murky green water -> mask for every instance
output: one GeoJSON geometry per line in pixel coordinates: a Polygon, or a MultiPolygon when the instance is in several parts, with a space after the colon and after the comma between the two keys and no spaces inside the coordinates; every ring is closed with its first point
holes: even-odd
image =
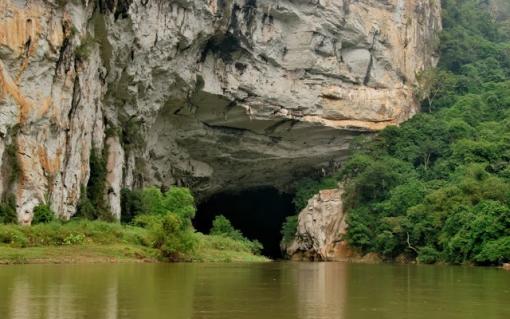
{"type": "Polygon", "coordinates": [[[138,318],[142,319],[165,318],[222,318],[229,319],[262,318],[342,319],[373,318],[411,319],[418,318],[463,318],[510,318],[510,273],[496,269],[426,266],[360,265],[336,263],[282,263],[264,264],[181,264],[105,265],[48,265],[0,266],[0,318],[72,319],[77,318],[138,318]]]}

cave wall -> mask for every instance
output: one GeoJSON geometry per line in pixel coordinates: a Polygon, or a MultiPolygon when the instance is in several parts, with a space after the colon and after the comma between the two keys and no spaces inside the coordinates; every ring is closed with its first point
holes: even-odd
{"type": "Polygon", "coordinates": [[[419,111],[412,92],[417,71],[436,65],[438,36],[441,26],[439,1],[419,0],[301,0],[297,1],[251,0],[0,0],[0,165],[2,172],[15,171],[0,177],[0,194],[15,194],[19,222],[31,223],[33,208],[40,203],[49,203],[62,218],[68,218],[75,213],[82,185],[86,185],[90,174],[89,158],[92,147],[102,150],[107,162],[107,198],[113,215],[119,217],[120,188],[148,185],[187,185],[201,198],[222,190],[240,189],[264,185],[285,189],[298,176],[335,168],[343,158],[353,137],[400,123],[419,111]]]}

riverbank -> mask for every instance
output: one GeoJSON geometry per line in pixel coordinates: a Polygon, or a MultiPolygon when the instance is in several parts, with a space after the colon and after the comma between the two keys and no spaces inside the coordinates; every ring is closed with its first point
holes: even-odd
{"type": "Polygon", "coordinates": [[[176,261],[197,262],[269,262],[268,258],[254,254],[246,244],[223,236],[205,235],[197,232],[193,233],[194,249],[186,254],[179,254],[170,259],[162,254],[160,249],[155,248],[153,235],[146,228],[95,221],[80,220],[67,223],[57,222],[26,227],[15,225],[0,225],[0,264],[42,264],[93,263],[150,263],[176,261]]]}

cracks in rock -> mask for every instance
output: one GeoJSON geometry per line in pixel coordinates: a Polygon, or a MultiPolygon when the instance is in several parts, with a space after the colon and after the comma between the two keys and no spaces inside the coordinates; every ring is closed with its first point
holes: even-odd
{"type": "Polygon", "coordinates": [[[201,123],[207,127],[208,128],[213,130],[217,130],[227,134],[239,136],[243,135],[247,132],[253,133],[254,134],[258,134],[248,129],[231,127],[229,126],[217,125],[213,125],[202,121],[201,123]]]}
{"type": "Polygon", "coordinates": [[[351,1],[353,0],[344,0],[343,4],[344,6],[344,13],[345,15],[349,15],[350,13],[350,9],[351,1]]]}
{"type": "MultiPolygon", "coordinates": [[[[228,135],[234,135],[240,137],[249,134],[269,139],[271,143],[276,144],[282,141],[282,137],[276,136],[269,136],[265,133],[258,133],[252,130],[244,128],[240,128],[222,125],[216,125],[210,124],[206,122],[200,121],[204,126],[210,129],[215,130],[228,135]]],[[[276,122],[274,126],[280,124],[280,122],[276,122]]],[[[289,120],[285,120],[286,123],[289,120]]]]}
{"type": "Polygon", "coordinates": [[[72,121],[75,116],[76,112],[81,101],[81,89],[78,75],[74,82],[72,99],[71,103],[71,107],[67,115],[68,125],[67,129],[65,131],[65,147],[64,168],[62,171],[62,180],[66,181],[65,178],[67,171],[68,163],[72,153],[72,148],[70,144],[70,137],[72,121]]]}
{"type": "Polygon", "coordinates": [[[70,122],[74,116],[79,105],[81,101],[81,89],[78,75],[75,79],[73,89],[73,94],[71,103],[71,107],[68,114],[68,120],[70,124],[70,122]]]}
{"type": "Polygon", "coordinates": [[[233,56],[235,52],[243,51],[239,39],[232,34],[226,34],[224,35],[218,35],[211,38],[207,42],[200,56],[199,62],[201,63],[205,62],[208,54],[211,53],[221,58],[224,62],[229,63],[234,61],[233,56]]]}
{"type": "Polygon", "coordinates": [[[376,41],[379,34],[379,30],[375,30],[373,36],[371,45],[369,49],[368,50],[370,54],[370,58],[365,77],[364,78],[363,84],[366,86],[367,86],[369,82],[371,77],[371,73],[373,66],[374,61],[374,57],[373,53],[376,41]]]}
{"type": "Polygon", "coordinates": [[[284,119],[280,121],[279,121],[274,124],[270,126],[264,130],[266,134],[273,134],[277,129],[286,124],[290,123],[289,127],[287,130],[287,132],[291,130],[292,128],[298,121],[291,119],[284,119]]]}
{"type": "Polygon", "coordinates": [[[54,83],[58,77],[61,66],[64,66],[63,74],[66,74],[71,68],[71,60],[69,57],[71,53],[71,48],[70,44],[71,40],[71,36],[68,35],[68,30],[69,26],[65,22],[62,26],[64,35],[66,35],[63,40],[62,45],[59,52],[59,57],[56,63],[55,71],[54,76],[54,83]]]}
{"type": "MultiPolygon", "coordinates": [[[[131,4],[133,0],[98,0],[98,4],[100,12],[104,14],[108,12],[113,13],[115,20],[128,18],[129,16],[128,12],[131,4]]],[[[142,4],[144,6],[149,2],[146,0],[144,4],[142,0],[142,4]]]]}

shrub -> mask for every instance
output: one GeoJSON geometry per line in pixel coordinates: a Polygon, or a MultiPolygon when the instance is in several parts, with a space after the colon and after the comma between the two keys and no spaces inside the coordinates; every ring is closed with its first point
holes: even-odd
{"type": "Polygon", "coordinates": [[[65,245],[76,245],[84,243],[85,237],[83,234],[69,234],[64,238],[63,243],[65,245]]]}
{"type": "Polygon", "coordinates": [[[398,239],[391,231],[385,230],[377,235],[374,240],[374,245],[377,251],[381,253],[384,256],[389,257],[393,257],[398,254],[399,243],[398,239]]]}
{"type": "Polygon", "coordinates": [[[12,185],[19,177],[21,173],[21,167],[19,163],[18,156],[17,145],[13,143],[11,144],[6,145],[5,149],[5,153],[7,157],[7,163],[9,166],[8,185],[12,185]]]}
{"type": "Polygon", "coordinates": [[[226,237],[238,242],[245,247],[254,254],[259,254],[263,248],[262,244],[256,240],[250,240],[242,235],[243,234],[232,226],[230,221],[223,215],[217,215],[213,221],[213,225],[210,231],[210,235],[226,237]]]}
{"type": "Polygon", "coordinates": [[[81,191],[80,199],[77,206],[77,211],[75,215],[73,216],[76,218],[84,218],[90,220],[94,220],[96,217],[96,210],[94,206],[90,200],[89,199],[87,193],[86,188],[82,186],[81,191]]]}
{"type": "Polygon", "coordinates": [[[294,197],[293,202],[298,213],[307,206],[309,199],[313,197],[317,193],[321,190],[328,189],[332,189],[338,187],[338,181],[333,177],[329,177],[321,180],[316,180],[309,178],[305,178],[301,180],[297,183],[295,196],[294,197]]]}
{"type": "Polygon", "coordinates": [[[174,213],[185,219],[190,219],[194,218],[196,211],[194,198],[191,192],[188,188],[172,186],[167,192],[162,193],[161,190],[155,187],[149,187],[142,190],[141,195],[143,205],[147,212],[153,214],[165,214],[168,212],[174,213]]]}
{"type": "Polygon", "coordinates": [[[282,242],[286,244],[290,243],[294,240],[296,233],[298,225],[298,217],[299,216],[296,215],[292,216],[288,216],[282,226],[281,232],[282,236],[282,242]]]}
{"type": "Polygon", "coordinates": [[[106,161],[103,155],[96,148],[92,148],[91,150],[89,162],[90,164],[90,175],[86,190],[86,194],[92,205],[96,211],[96,216],[98,216],[100,211],[107,210],[106,195],[106,174],[107,176],[106,161]]]}
{"type": "Polygon", "coordinates": [[[434,248],[430,246],[425,246],[420,249],[418,255],[417,259],[419,263],[426,264],[432,264],[436,263],[439,259],[439,252],[434,248]]]}
{"type": "Polygon", "coordinates": [[[56,219],[56,215],[47,204],[40,204],[34,208],[33,215],[32,224],[47,223],[54,221],[56,219]]]}
{"type": "Polygon", "coordinates": [[[8,244],[12,246],[22,248],[27,247],[29,242],[27,238],[23,232],[19,228],[19,226],[15,225],[0,225],[0,243],[8,244]]]}
{"type": "Polygon", "coordinates": [[[241,232],[233,227],[228,219],[222,215],[217,215],[213,221],[211,231],[210,229],[210,234],[213,235],[220,235],[224,236],[229,237],[235,240],[243,240],[244,238],[241,232]]]}
{"type": "Polygon", "coordinates": [[[510,260],[510,236],[506,236],[496,240],[490,241],[485,243],[482,247],[480,253],[475,256],[475,261],[484,264],[501,264],[510,260]]]}
{"type": "Polygon", "coordinates": [[[175,260],[193,252],[195,247],[196,241],[192,229],[186,226],[178,216],[172,213],[168,213],[160,218],[158,224],[153,225],[152,230],[155,237],[155,247],[160,249],[162,256],[175,260]]]}
{"type": "Polygon", "coordinates": [[[121,221],[124,223],[130,223],[135,217],[139,215],[147,212],[143,201],[142,192],[137,190],[133,191],[125,188],[121,190],[121,221]]]}
{"type": "Polygon", "coordinates": [[[91,220],[95,220],[97,219],[110,222],[115,221],[115,217],[110,213],[106,198],[106,178],[107,172],[105,156],[95,148],[92,147],[89,160],[90,168],[90,175],[87,187],[81,187],[81,193],[80,200],[77,207],[77,212],[75,217],[85,218],[91,220]]]}
{"type": "Polygon", "coordinates": [[[8,196],[6,201],[2,202],[0,202],[0,223],[17,223],[16,205],[16,201],[14,195],[10,194],[12,195],[8,196]]]}

